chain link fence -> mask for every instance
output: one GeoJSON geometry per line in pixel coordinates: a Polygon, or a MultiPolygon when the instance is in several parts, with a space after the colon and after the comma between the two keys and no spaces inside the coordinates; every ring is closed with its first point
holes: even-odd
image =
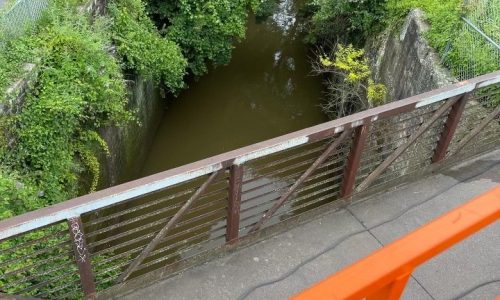
{"type": "Polygon", "coordinates": [[[42,16],[44,9],[48,7],[49,0],[18,0],[4,13],[0,13],[0,32],[6,36],[18,36],[23,33],[42,16]]]}
{"type": "Polygon", "coordinates": [[[465,0],[464,5],[465,14],[461,17],[462,23],[462,27],[458,30],[457,35],[450,40],[443,56],[443,62],[445,66],[451,70],[452,74],[460,80],[465,80],[500,69],[500,0],[465,0]]]}

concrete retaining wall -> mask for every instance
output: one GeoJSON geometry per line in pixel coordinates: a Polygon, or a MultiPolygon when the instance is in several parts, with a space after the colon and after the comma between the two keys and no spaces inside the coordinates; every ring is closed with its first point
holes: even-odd
{"type": "Polygon", "coordinates": [[[417,9],[410,12],[403,25],[396,28],[389,28],[382,34],[367,42],[367,53],[371,59],[374,81],[384,83],[388,88],[388,97],[391,101],[399,100],[435,89],[452,83],[456,81],[445,68],[441,66],[440,59],[433,49],[428,44],[424,36],[429,27],[425,20],[424,14],[421,10],[417,9]]]}
{"type": "Polygon", "coordinates": [[[160,95],[159,89],[155,87],[153,83],[136,76],[129,86],[129,108],[136,113],[137,123],[133,123],[121,128],[113,127],[103,128],[100,133],[108,144],[110,151],[110,156],[101,158],[101,166],[102,170],[101,181],[103,187],[109,186],[133,179],[140,171],[148,153],[152,142],[164,112],[164,100],[160,95]]]}

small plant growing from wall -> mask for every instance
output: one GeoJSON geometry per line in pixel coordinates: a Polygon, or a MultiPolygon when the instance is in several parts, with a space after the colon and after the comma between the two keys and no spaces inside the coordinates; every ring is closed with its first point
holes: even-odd
{"type": "Polygon", "coordinates": [[[367,58],[364,55],[364,50],[355,48],[351,45],[346,45],[338,44],[331,53],[319,52],[318,58],[313,64],[313,69],[316,74],[326,75],[327,93],[327,100],[322,107],[325,112],[330,118],[335,119],[363,110],[384,104],[386,100],[387,90],[385,85],[375,83],[371,77],[371,73],[367,58]]]}

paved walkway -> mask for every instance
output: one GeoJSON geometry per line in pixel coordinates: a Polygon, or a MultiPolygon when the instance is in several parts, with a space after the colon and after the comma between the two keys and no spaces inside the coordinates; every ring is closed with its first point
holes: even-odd
{"type": "MultiPolygon", "coordinates": [[[[185,272],[177,276],[128,295],[124,299],[218,299],[284,299],[365,256],[377,249],[499,184],[500,180],[500,149],[474,161],[458,166],[392,191],[372,197],[343,210],[329,214],[282,234],[185,272]]],[[[403,299],[493,299],[500,294],[500,221],[492,225],[433,259],[415,271],[403,295],[403,299]]]]}

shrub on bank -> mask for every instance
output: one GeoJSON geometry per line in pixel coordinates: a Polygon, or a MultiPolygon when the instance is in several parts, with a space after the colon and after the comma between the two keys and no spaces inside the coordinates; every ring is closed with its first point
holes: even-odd
{"type": "Polygon", "coordinates": [[[473,19],[487,34],[493,37],[498,36],[495,29],[495,24],[500,24],[500,14],[490,13],[496,9],[494,1],[471,1],[465,6],[463,0],[367,0],[361,1],[339,0],[311,0],[309,5],[310,15],[310,28],[307,40],[324,47],[338,42],[351,43],[361,47],[366,39],[379,33],[385,28],[401,25],[403,20],[412,9],[419,8],[423,10],[430,27],[425,36],[433,48],[439,53],[454,76],[464,79],[492,72],[498,69],[498,60],[495,48],[476,32],[472,30],[462,30],[466,25],[460,17],[472,12],[488,22],[481,22],[473,19]],[[473,65],[473,73],[464,77],[464,70],[470,70],[473,65]]]}

